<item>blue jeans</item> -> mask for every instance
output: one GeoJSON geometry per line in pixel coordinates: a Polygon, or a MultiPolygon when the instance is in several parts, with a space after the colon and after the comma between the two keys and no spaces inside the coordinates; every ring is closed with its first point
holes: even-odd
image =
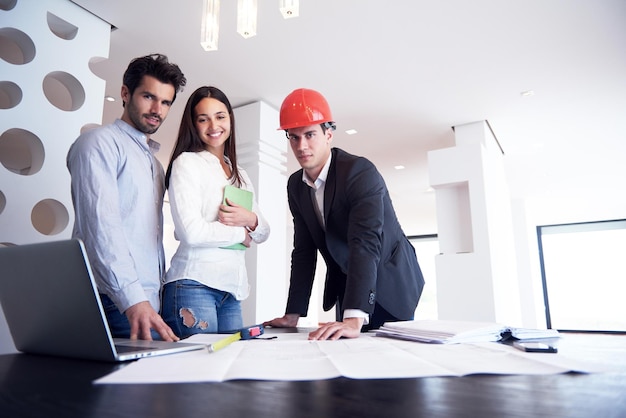
{"type": "MultiPolygon", "coordinates": [[[[112,300],[106,294],[99,294],[105,313],[108,324],[113,338],[130,338],[130,324],[125,314],[121,313],[112,300]]],[[[152,329],[151,334],[153,340],[161,340],[160,336],[156,331],[152,329]]]]}
{"type": "Polygon", "coordinates": [[[165,284],[162,293],[162,316],[164,320],[180,338],[185,338],[197,333],[229,333],[243,328],[241,304],[232,294],[211,288],[193,280],[187,279],[181,279],[176,281],[165,284]]]}

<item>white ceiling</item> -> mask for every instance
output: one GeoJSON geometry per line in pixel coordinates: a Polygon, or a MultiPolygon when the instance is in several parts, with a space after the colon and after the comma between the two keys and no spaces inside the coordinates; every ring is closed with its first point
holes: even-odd
{"type": "MultiPolygon", "coordinates": [[[[74,0],[78,4],[114,25],[109,59],[91,65],[94,72],[107,81],[106,93],[118,98],[122,74],[131,58],[157,52],[165,54],[182,69],[189,81],[162,128],[153,137],[163,144],[158,158],[167,164],[184,104],[194,88],[209,84],[222,88],[235,106],[261,100],[278,109],[284,97],[297,87],[318,89],[328,99],[338,126],[334,145],[372,159],[384,176],[407,235],[436,233],[434,193],[428,193],[427,151],[454,145],[453,126],[487,119],[503,149],[507,176],[513,197],[554,197],[626,190],[626,22],[626,1],[622,0],[300,0],[300,17],[284,20],[278,11],[278,1],[259,0],[258,36],[245,40],[236,31],[236,0],[222,0],[218,51],[204,52],[199,43],[202,0],[74,0]],[[360,133],[349,137],[343,132],[351,127],[360,133]],[[533,89],[535,96],[525,97],[520,93],[533,89]],[[394,170],[395,165],[405,165],[405,170],[394,170]]],[[[121,116],[121,103],[105,103],[104,123],[121,116]]],[[[289,154],[289,172],[297,168],[289,154]]]]}

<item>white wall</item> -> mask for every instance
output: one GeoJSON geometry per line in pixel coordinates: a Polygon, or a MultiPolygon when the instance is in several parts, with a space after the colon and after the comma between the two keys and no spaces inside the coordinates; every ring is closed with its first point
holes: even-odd
{"type": "MultiPolygon", "coordinates": [[[[110,25],[67,0],[54,0],[36,1],[18,0],[14,9],[0,12],[0,26],[3,31],[0,66],[3,82],[14,83],[21,96],[21,100],[10,101],[1,109],[0,128],[0,192],[3,196],[4,208],[0,208],[0,242],[20,244],[62,239],[70,237],[74,219],[70,193],[70,178],[65,162],[68,149],[85,125],[101,123],[105,82],[90,71],[89,64],[92,59],[108,56],[110,25]]],[[[11,96],[6,84],[2,84],[2,97],[11,96]]]]}
{"type": "MultiPolygon", "coordinates": [[[[521,303],[527,307],[524,311],[524,322],[527,326],[546,327],[545,307],[543,303],[542,282],[536,226],[620,219],[626,219],[626,194],[622,190],[606,189],[601,185],[595,190],[581,190],[577,196],[564,197],[538,196],[525,199],[514,199],[513,205],[515,216],[515,243],[518,262],[517,274],[519,278],[521,299],[521,303]]],[[[589,277],[589,286],[593,286],[593,278],[589,277]]]]}
{"type": "MultiPolygon", "coordinates": [[[[108,56],[110,28],[108,24],[67,0],[17,0],[10,10],[10,2],[4,2],[0,18],[0,123],[0,243],[11,245],[65,239],[70,237],[74,218],[70,192],[70,179],[65,162],[67,151],[85,125],[101,123],[105,82],[89,71],[90,60],[108,56]]],[[[4,316],[0,315],[0,353],[15,351],[4,316]]]]}
{"type": "MultiPolygon", "coordinates": [[[[519,321],[508,325],[542,328],[546,326],[545,310],[536,226],[570,223],[587,222],[626,218],[626,198],[624,177],[618,174],[609,182],[598,181],[594,189],[573,186],[568,190],[555,190],[549,195],[512,196],[505,185],[489,184],[494,177],[509,182],[510,175],[518,179],[521,173],[507,173],[505,167],[494,163],[498,153],[489,155],[485,148],[479,157],[469,148],[457,147],[434,151],[429,156],[431,179],[437,193],[438,230],[441,253],[437,260],[437,281],[440,318],[460,318],[480,320],[515,321],[515,316],[498,316],[497,303],[519,306],[520,314],[519,321]],[[490,266],[508,259],[494,249],[512,244],[514,252],[510,262],[513,269],[492,270],[490,266]],[[504,214],[510,217],[510,227],[499,221],[497,228],[489,224],[504,214]],[[474,203],[482,201],[489,194],[488,190],[496,191],[483,207],[474,203]],[[498,287],[505,279],[509,284],[498,287]],[[483,239],[486,233],[489,239],[483,239]]],[[[606,173],[590,173],[590,178],[604,179],[606,173]]],[[[591,277],[588,286],[594,286],[591,277]]]]}

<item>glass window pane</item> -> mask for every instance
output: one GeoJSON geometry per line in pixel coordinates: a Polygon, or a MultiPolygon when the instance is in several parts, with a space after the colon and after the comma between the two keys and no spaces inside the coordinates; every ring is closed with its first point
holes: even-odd
{"type": "Polygon", "coordinates": [[[623,301],[626,290],[626,220],[538,227],[543,260],[544,287],[547,300],[547,320],[552,328],[564,330],[613,331],[626,331],[626,305],[623,301]]]}

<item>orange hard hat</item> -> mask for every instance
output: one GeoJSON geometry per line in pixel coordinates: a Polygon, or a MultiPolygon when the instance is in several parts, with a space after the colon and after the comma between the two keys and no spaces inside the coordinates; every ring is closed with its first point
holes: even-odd
{"type": "Polygon", "coordinates": [[[324,97],[318,92],[310,89],[301,88],[295,90],[286,97],[281,105],[280,114],[280,129],[285,130],[298,127],[302,127],[330,122],[334,121],[333,120],[328,103],[324,97]]]}

